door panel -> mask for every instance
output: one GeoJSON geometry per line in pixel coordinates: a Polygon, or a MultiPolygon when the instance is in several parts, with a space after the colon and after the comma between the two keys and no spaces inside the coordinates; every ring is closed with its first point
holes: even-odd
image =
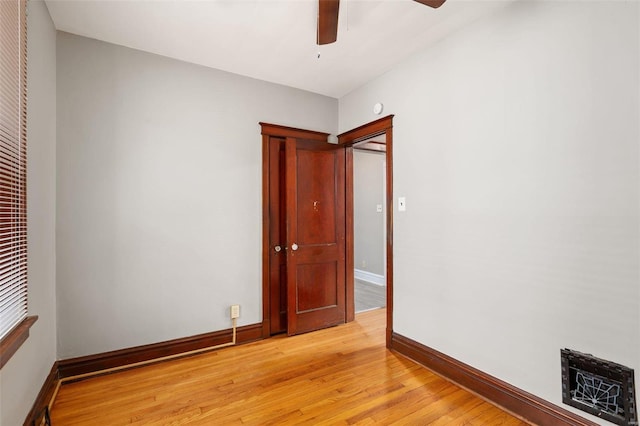
{"type": "Polygon", "coordinates": [[[298,166],[297,171],[297,180],[302,183],[301,190],[296,193],[298,213],[297,220],[305,221],[304,225],[311,224],[311,226],[298,226],[298,233],[297,240],[298,244],[307,246],[326,243],[336,243],[336,202],[336,190],[334,186],[335,164],[334,151],[322,151],[318,152],[299,148],[297,155],[298,166]]]}
{"type": "Polygon", "coordinates": [[[345,306],[345,154],[344,148],[320,142],[289,137],[285,143],[285,203],[287,254],[287,330],[289,335],[315,330],[345,322],[346,315],[345,306]]]}
{"type": "Polygon", "coordinates": [[[296,311],[299,313],[306,313],[318,309],[322,309],[326,307],[333,307],[339,305],[337,282],[338,267],[337,262],[327,262],[325,263],[303,264],[297,264],[297,269],[296,284],[298,293],[296,311]]]}

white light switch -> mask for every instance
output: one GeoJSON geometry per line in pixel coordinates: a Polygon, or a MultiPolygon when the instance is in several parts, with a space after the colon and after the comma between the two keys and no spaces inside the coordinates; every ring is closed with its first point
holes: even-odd
{"type": "Polygon", "coordinates": [[[382,204],[377,204],[376,208],[376,212],[380,213],[381,212],[383,211],[382,206],[382,204]]]}
{"type": "Polygon", "coordinates": [[[399,197],[398,200],[398,211],[406,211],[406,201],[405,197],[399,197]]]}

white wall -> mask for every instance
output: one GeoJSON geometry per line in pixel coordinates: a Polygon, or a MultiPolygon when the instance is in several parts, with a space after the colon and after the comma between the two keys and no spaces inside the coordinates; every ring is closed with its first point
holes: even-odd
{"type": "Polygon", "coordinates": [[[56,126],[56,33],[45,4],[38,0],[30,0],[28,6],[28,126],[27,130],[28,136],[28,249],[29,315],[39,315],[38,321],[31,327],[29,338],[0,371],[0,425],[12,426],[23,423],[56,358],[55,273],[55,148],[56,126]]]}
{"type": "Polygon", "coordinates": [[[259,121],[329,132],[337,130],[337,100],[64,33],[58,33],[58,149],[57,208],[58,356],[67,358],[172,339],[229,328],[229,305],[241,304],[240,326],[261,322],[261,181],[262,153],[259,121]]]}
{"type": "Polygon", "coordinates": [[[636,383],[640,383],[639,143],[640,93],[639,4],[631,1],[555,2],[521,1],[464,29],[340,100],[341,132],[377,118],[370,113],[373,103],[384,102],[385,110],[394,116],[394,195],[407,197],[407,212],[394,214],[394,330],[557,404],[561,404],[560,348],[568,347],[629,366],[636,370],[636,383]]]}
{"type": "Polygon", "coordinates": [[[381,276],[385,275],[384,247],[385,241],[384,213],[376,210],[377,205],[382,205],[385,209],[385,193],[384,189],[385,169],[385,154],[354,149],[353,153],[354,189],[354,255],[355,269],[372,273],[381,276]]]}

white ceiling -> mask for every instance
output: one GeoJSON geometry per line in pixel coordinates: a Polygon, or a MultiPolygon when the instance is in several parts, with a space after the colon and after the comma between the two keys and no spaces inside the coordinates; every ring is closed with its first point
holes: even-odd
{"type": "Polygon", "coordinates": [[[385,72],[404,59],[481,16],[504,6],[513,0],[448,0],[440,9],[432,9],[411,0],[342,0],[340,6],[338,42],[320,47],[316,45],[317,1],[311,0],[45,0],[56,29],[181,60],[338,98],[385,72]]]}

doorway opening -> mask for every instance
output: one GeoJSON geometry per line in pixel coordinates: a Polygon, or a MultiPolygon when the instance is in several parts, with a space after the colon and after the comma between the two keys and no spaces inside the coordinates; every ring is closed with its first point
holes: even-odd
{"type": "Polygon", "coordinates": [[[386,307],[386,205],[385,201],[386,193],[386,135],[382,134],[353,144],[354,224],[354,268],[355,310],[356,314],[362,312],[386,307]]]}
{"type": "Polygon", "coordinates": [[[338,143],[346,147],[347,151],[347,170],[346,174],[347,188],[347,204],[346,208],[347,224],[347,321],[354,320],[355,315],[353,298],[355,294],[355,268],[356,270],[354,247],[354,223],[356,219],[354,215],[354,149],[365,149],[383,151],[385,157],[383,214],[384,212],[384,279],[386,294],[386,346],[390,347],[393,330],[393,180],[393,115],[390,115],[338,135],[338,143]]]}

